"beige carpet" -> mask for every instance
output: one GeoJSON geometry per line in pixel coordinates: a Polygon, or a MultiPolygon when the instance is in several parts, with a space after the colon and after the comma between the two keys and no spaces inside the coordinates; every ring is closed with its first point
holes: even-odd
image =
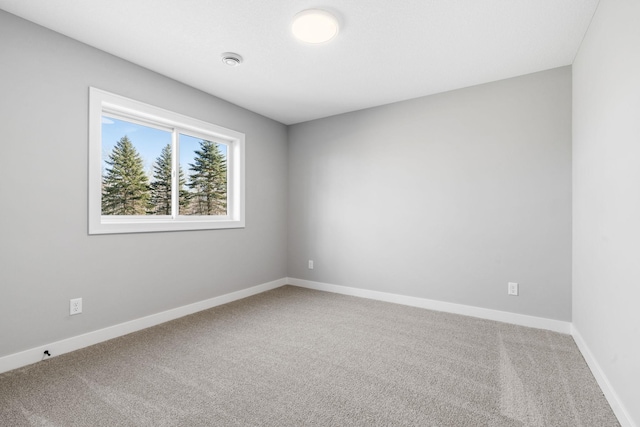
{"type": "Polygon", "coordinates": [[[594,426],[602,427],[619,425],[571,337],[557,333],[288,286],[209,310],[0,375],[0,425],[7,426],[594,426]]]}

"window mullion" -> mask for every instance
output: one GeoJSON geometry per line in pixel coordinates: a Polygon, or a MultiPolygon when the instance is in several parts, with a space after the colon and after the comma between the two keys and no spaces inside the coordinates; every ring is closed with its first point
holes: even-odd
{"type": "Polygon", "coordinates": [[[172,133],[172,169],[171,192],[171,197],[172,201],[171,206],[171,213],[172,219],[177,219],[179,212],[179,164],[179,151],[178,132],[176,128],[173,128],[172,133]]]}

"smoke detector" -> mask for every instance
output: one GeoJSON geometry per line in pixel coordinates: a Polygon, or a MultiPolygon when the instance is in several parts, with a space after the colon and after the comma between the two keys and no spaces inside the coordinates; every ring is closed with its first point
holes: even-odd
{"type": "Polygon", "coordinates": [[[226,52],[221,55],[222,62],[227,65],[233,67],[240,65],[243,61],[243,58],[238,54],[230,52],[226,52]]]}

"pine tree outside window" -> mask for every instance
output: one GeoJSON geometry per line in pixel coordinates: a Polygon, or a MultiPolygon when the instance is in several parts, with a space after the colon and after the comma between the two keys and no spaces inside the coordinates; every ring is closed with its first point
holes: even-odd
{"type": "Polygon", "coordinates": [[[212,229],[244,227],[244,134],[96,89],[90,88],[89,185],[89,234],[212,229]]]}

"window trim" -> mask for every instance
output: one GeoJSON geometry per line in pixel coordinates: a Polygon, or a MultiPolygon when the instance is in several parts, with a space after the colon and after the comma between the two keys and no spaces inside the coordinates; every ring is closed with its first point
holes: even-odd
{"type": "MultiPolygon", "coordinates": [[[[121,96],[90,86],[89,94],[88,225],[88,234],[132,233],[239,228],[245,228],[245,161],[244,157],[245,139],[244,133],[239,132],[121,96]],[[180,215],[170,216],[102,216],[102,114],[143,124],[147,123],[152,126],[170,128],[174,133],[172,144],[172,167],[174,175],[178,169],[179,157],[176,134],[180,133],[203,138],[227,145],[227,215],[213,216],[180,215]]],[[[173,205],[175,210],[177,200],[173,200],[173,205]]]]}

